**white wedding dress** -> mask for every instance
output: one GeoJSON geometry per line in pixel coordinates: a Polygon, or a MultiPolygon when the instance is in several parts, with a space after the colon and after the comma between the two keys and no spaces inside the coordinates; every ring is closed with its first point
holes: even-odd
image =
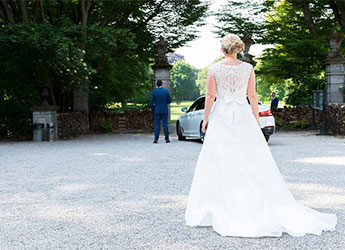
{"type": "Polygon", "coordinates": [[[215,76],[217,89],[217,100],[209,117],[209,123],[203,146],[199,155],[185,213],[186,225],[191,226],[212,226],[215,231],[223,236],[255,237],[272,236],[279,237],[284,231],[292,236],[302,236],[308,233],[320,235],[323,230],[334,230],[337,222],[336,214],[324,214],[298,203],[291,194],[278,169],[265,139],[256,121],[251,108],[246,99],[246,93],[250,72],[253,66],[245,61],[238,65],[228,65],[218,62],[209,67],[210,72],[215,76]]]}

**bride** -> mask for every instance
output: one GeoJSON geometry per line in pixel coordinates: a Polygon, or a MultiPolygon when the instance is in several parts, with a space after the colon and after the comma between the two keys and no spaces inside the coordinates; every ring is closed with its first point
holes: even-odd
{"type": "Polygon", "coordinates": [[[206,134],[203,146],[199,155],[185,213],[186,225],[191,226],[212,226],[215,231],[223,236],[257,237],[270,236],[280,237],[284,231],[292,236],[302,236],[308,233],[320,235],[323,230],[334,230],[337,222],[336,214],[324,214],[298,203],[289,191],[278,169],[265,139],[261,131],[258,113],[258,102],[256,92],[256,84],[254,70],[251,64],[237,60],[237,53],[243,51],[245,45],[236,34],[229,34],[220,40],[225,59],[210,66],[207,78],[207,91],[204,118],[202,127],[206,134]],[[213,103],[216,95],[218,100],[213,103]],[[246,95],[249,99],[250,106],[247,101],[246,95]]]}

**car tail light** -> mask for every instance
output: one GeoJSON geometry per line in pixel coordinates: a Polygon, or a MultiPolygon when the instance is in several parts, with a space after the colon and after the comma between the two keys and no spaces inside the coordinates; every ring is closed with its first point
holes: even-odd
{"type": "Polygon", "coordinates": [[[272,112],[270,108],[269,110],[261,112],[259,112],[259,116],[262,117],[268,116],[272,116],[272,112]]]}

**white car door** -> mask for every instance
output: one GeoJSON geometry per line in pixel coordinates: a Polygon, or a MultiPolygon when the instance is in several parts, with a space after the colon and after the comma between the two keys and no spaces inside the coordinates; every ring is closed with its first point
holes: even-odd
{"type": "Polygon", "coordinates": [[[187,112],[186,115],[183,127],[185,136],[186,135],[191,136],[193,129],[193,122],[195,115],[196,109],[200,101],[200,99],[197,99],[190,107],[187,112]]]}
{"type": "Polygon", "coordinates": [[[180,125],[183,132],[184,135],[185,133],[187,121],[187,116],[188,114],[186,113],[182,115],[179,117],[179,119],[180,125]]]}
{"type": "Polygon", "coordinates": [[[200,125],[203,120],[205,103],[205,97],[201,97],[199,100],[197,107],[196,107],[190,120],[190,134],[194,136],[199,136],[200,134],[200,125]]]}
{"type": "Polygon", "coordinates": [[[183,130],[185,135],[189,135],[190,134],[190,130],[191,124],[190,126],[190,121],[192,117],[192,111],[188,112],[187,112],[185,116],[185,122],[184,120],[183,130]]]}
{"type": "Polygon", "coordinates": [[[198,111],[194,111],[192,117],[191,115],[190,124],[190,134],[193,136],[199,136],[200,132],[200,125],[203,119],[204,114],[204,110],[196,110],[198,111]]]}

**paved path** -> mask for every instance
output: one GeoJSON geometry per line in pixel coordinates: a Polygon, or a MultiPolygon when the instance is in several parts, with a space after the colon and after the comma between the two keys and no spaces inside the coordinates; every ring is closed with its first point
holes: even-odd
{"type": "Polygon", "coordinates": [[[308,235],[304,237],[295,238],[285,234],[280,238],[244,238],[222,237],[209,228],[190,228],[184,226],[184,211],[197,157],[202,145],[196,141],[178,142],[174,136],[171,144],[152,144],[152,136],[147,134],[115,135],[97,135],[81,137],[73,140],[50,143],[14,142],[0,144],[0,249],[157,249],[161,250],[170,249],[327,249],[345,249],[345,140],[337,137],[317,136],[311,133],[301,132],[280,132],[271,138],[270,147],[282,173],[293,195],[302,203],[320,211],[337,213],[339,221],[336,232],[326,232],[320,236],[308,235]]]}

